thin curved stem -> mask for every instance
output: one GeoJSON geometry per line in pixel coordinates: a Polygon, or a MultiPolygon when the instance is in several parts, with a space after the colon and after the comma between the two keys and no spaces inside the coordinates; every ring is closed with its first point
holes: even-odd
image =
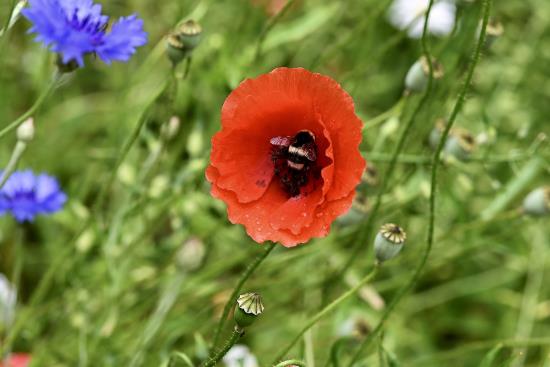
{"type": "Polygon", "coordinates": [[[373,269],[354,287],[343,294],[335,300],[325,307],[319,312],[307,321],[304,326],[292,340],[278,355],[273,364],[277,361],[283,358],[294,345],[298,342],[305,332],[306,332],[322,318],[333,310],[344,301],[354,294],[367,283],[375,277],[378,271],[380,265],[376,263],[373,269]]]}
{"type": "Polygon", "coordinates": [[[243,334],[243,330],[236,326],[233,331],[231,336],[226,343],[223,348],[212,357],[208,359],[205,363],[200,366],[202,367],[211,367],[216,365],[227,353],[237,342],[243,334]]]}
{"type": "Polygon", "coordinates": [[[59,79],[55,76],[41,93],[37,99],[31,107],[23,114],[0,131],[0,139],[10,132],[17,128],[17,127],[34,114],[37,109],[42,105],[45,100],[55,88],[59,79]]]}
{"type": "Polygon", "coordinates": [[[269,32],[286,13],[295,0],[287,0],[287,1],[283,8],[274,16],[270,20],[266,26],[262,31],[259,37],[255,52],[254,61],[257,61],[261,55],[261,49],[264,41],[266,37],[269,32]]]}
{"type": "Polygon", "coordinates": [[[270,243],[267,247],[261,254],[257,256],[255,260],[251,263],[249,265],[241,276],[229,299],[227,301],[224,307],[223,313],[217,327],[212,348],[215,349],[219,341],[220,336],[226,320],[236,299],[240,292],[245,282],[275,247],[277,243],[270,243]]]}
{"type": "MultiPolygon", "coordinates": [[[[436,198],[438,170],[441,159],[442,150],[447,140],[450,130],[456,119],[461,109],[465,99],[466,94],[472,80],[475,68],[479,60],[481,52],[485,39],[485,33],[489,18],[491,6],[491,0],[483,0],[482,7],[482,11],[483,17],[481,31],[467,73],[464,85],[460,91],[458,97],[447,124],[432,158],[431,185],[429,205],[429,221],[427,235],[427,244],[420,262],[416,268],[409,282],[403,287],[399,291],[392,301],[388,306],[374,330],[365,338],[353,356],[347,367],[351,367],[359,358],[361,354],[378,334],[391,313],[402,298],[407,293],[414,287],[423,271],[432,248],[434,235],[435,215],[436,198]]],[[[426,28],[428,16],[425,19],[423,40],[425,41],[426,28]]],[[[430,9],[433,4],[434,0],[430,0],[430,9]]],[[[423,42],[426,51],[426,46],[423,42]]]]}

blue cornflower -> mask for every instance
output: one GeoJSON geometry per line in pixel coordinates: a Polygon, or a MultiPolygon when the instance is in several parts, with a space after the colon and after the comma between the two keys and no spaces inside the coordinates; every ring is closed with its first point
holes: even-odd
{"type": "Polygon", "coordinates": [[[109,33],[107,32],[109,17],[101,14],[101,4],[94,4],[92,0],[29,0],[30,7],[21,12],[33,25],[29,32],[37,34],[36,41],[41,42],[55,52],[61,55],[62,64],[69,64],[72,60],[82,67],[84,63],[83,58],[86,54],[94,53],[106,63],[109,64],[113,61],[121,61],[126,62],[135,52],[135,48],[147,44],[147,34],[143,29],[143,20],[139,19],[135,14],[127,17],[122,17],[111,25],[109,33]]]}
{"type": "Polygon", "coordinates": [[[58,182],[55,178],[45,174],[36,175],[30,170],[14,172],[7,181],[0,191],[0,216],[9,212],[18,222],[33,221],[36,215],[43,214],[50,214],[59,211],[63,206],[67,199],[66,194],[61,189],[58,182]]]}

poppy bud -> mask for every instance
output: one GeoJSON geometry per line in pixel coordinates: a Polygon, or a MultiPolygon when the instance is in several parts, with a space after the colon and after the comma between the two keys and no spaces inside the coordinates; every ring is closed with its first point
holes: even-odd
{"type": "Polygon", "coordinates": [[[176,255],[176,262],[179,268],[183,271],[187,272],[191,272],[197,270],[201,265],[203,261],[205,254],[205,248],[203,242],[199,238],[195,237],[191,237],[184,242],[182,246],[178,251],[176,255]]]}
{"type": "MultiPolygon", "coordinates": [[[[426,89],[429,78],[430,71],[428,61],[426,57],[422,56],[418,61],[413,64],[407,73],[405,80],[405,86],[407,91],[414,92],[422,92],[426,89]]],[[[440,79],[444,74],[443,68],[441,64],[436,60],[432,57],[432,61],[433,75],[434,79],[440,79]]]]}
{"type": "Polygon", "coordinates": [[[176,31],[170,34],[167,39],[167,54],[174,66],[176,65],[191,54],[194,48],[196,48],[201,40],[202,30],[201,26],[195,20],[188,20],[179,26],[176,31]]]}
{"type": "Polygon", "coordinates": [[[32,117],[26,120],[18,127],[16,133],[18,142],[19,141],[25,143],[27,143],[33,140],[35,131],[33,119],[32,117]]]}
{"type": "Polygon", "coordinates": [[[236,323],[240,328],[244,328],[251,325],[256,319],[263,311],[264,307],[261,296],[257,293],[252,292],[243,294],[238,297],[237,304],[234,314],[234,319],[236,323]]]}
{"type": "Polygon", "coordinates": [[[442,131],[444,130],[445,126],[445,120],[441,118],[436,121],[436,122],[434,127],[430,133],[429,138],[429,144],[431,148],[435,150],[437,147],[441,138],[442,131]]]}
{"type": "Polygon", "coordinates": [[[452,130],[446,143],[444,149],[445,153],[454,157],[462,161],[468,160],[470,156],[476,145],[474,136],[471,133],[464,129],[457,129],[452,130]]]}
{"type": "Polygon", "coordinates": [[[534,216],[544,216],[550,214],[550,186],[543,187],[539,187],[528,194],[525,198],[523,202],[523,210],[526,214],[534,216]]]}
{"type": "Polygon", "coordinates": [[[406,234],[404,230],[395,224],[389,223],[383,225],[376,236],[374,245],[376,258],[379,262],[382,262],[390,259],[396,256],[401,251],[406,239],[406,234]]]}

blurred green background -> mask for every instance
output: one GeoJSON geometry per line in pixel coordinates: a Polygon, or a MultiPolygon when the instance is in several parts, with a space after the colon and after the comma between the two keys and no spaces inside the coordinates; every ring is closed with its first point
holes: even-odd
{"type": "MultiPolygon", "coordinates": [[[[223,305],[244,268],[261,250],[240,227],[228,223],[223,203],[211,198],[204,177],[212,135],[220,128],[220,108],[227,95],[245,78],[268,72],[278,66],[302,67],[334,77],[353,96],[359,116],[367,123],[362,147],[370,166],[382,175],[403,122],[408,118],[421,96],[411,96],[398,114],[405,73],[423,52],[419,40],[409,39],[385,20],[390,0],[297,0],[282,16],[272,17],[262,5],[243,0],[221,1],[112,1],[102,1],[105,13],[116,17],[136,12],[144,19],[150,42],[127,64],[107,66],[92,57],[35,113],[36,135],[18,167],[56,175],[70,198],[63,212],[51,217],[41,217],[34,224],[20,225],[8,216],[0,218],[0,270],[15,281],[20,266],[18,316],[26,315],[12,349],[33,353],[35,366],[89,366],[161,365],[176,349],[199,361],[212,337],[223,305]],[[189,74],[185,79],[183,64],[175,72],[176,84],[165,52],[164,36],[185,19],[196,19],[203,27],[203,40],[193,53],[189,74]],[[183,274],[175,254],[190,237],[202,241],[207,255],[198,271],[183,274]],[[102,189],[108,183],[124,143],[141,121],[145,123],[107,193],[104,205],[96,205],[102,189]],[[161,128],[174,115],[181,121],[177,135],[167,141],[159,139],[161,128]],[[159,301],[175,297],[164,319],[151,318],[159,301]],[[31,301],[41,280],[48,286],[35,302],[31,301]],[[368,122],[383,113],[386,118],[368,122]]],[[[403,366],[479,366],[486,353],[502,341],[550,336],[550,286],[548,282],[549,218],[532,219],[517,212],[524,194],[550,181],[550,153],[548,146],[550,103],[550,3],[546,0],[495,0],[492,15],[504,25],[505,33],[484,51],[457,126],[469,130],[479,143],[470,161],[445,160],[439,182],[435,247],[420,282],[391,315],[378,346],[364,355],[363,366],[380,366],[379,356],[403,366]],[[499,199],[506,204],[490,210],[499,199]],[[511,196],[508,187],[518,188],[511,196]]],[[[480,2],[458,2],[457,24],[451,36],[429,39],[431,51],[446,69],[417,118],[375,225],[391,221],[407,229],[408,242],[401,256],[386,265],[375,281],[315,327],[291,353],[311,365],[323,366],[346,321],[360,319],[372,328],[398,288],[409,279],[426,242],[431,147],[426,143],[437,119],[448,117],[459,91],[474,45],[480,14],[480,2]]],[[[265,367],[311,315],[366,274],[374,259],[370,241],[348,271],[333,287],[323,287],[326,277],[339,270],[354,244],[354,236],[368,214],[356,208],[335,223],[330,236],[293,249],[277,247],[244,288],[261,292],[267,310],[242,340],[265,367]]],[[[0,42],[0,127],[6,126],[32,104],[53,74],[55,57],[25,34],[30,24],[22,18],[0,42]]],[[[550,366],[550,340],[545,339],[524,351],[507,346],[500,350],[494,365],[550,366]]],[[[16,140],[11,135],[0,141],[0,162],[7,162],[16,140]]],[[[373,182],[361,185],[359,199],[370,203],[379,187],[373,182]]],[[[350,341],[341,350],[345,362],[356,342],[350,341]]],[[[10,1],[0,4],[0,19],[5,22],[10,1]]]]}

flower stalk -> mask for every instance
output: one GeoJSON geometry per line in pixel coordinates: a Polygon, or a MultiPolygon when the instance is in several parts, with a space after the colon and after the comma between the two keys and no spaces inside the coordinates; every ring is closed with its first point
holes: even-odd
{"type": "MultiPolygon", "coordinates": [[[[458,97],[449,119],[442,133],[441,138],[432,158],[431,183],[429,206],[429,220],[427,238],[427,243],[424,253],[409,282],[402,287],[392,301],[388,306],[374,330],[365,338],[350,361],[347,367],[352,367],[360,357],[362,353],[372,342],[380,332],[386,320],[399,302],[414,286],[420,278],[432,249],[434,238],[435,212],[438,170],[441,160],[441,155],[452,127],[461,109],[472,80],[475,68],[480,58],[482,48],[485,41],[485,36],[491,8],[491,0],[483,0],[482,7],[482,27],[463,86],[459,93],[458,97]]],[[[427,51],[426,42],[426,21],[424,27],[423,43],[425,51],[427,51]]],[[[434,0],[430,0],[430,7],[427,14],[434,2],[434,0]]]]}
{"type": "Polygon", "coordinates": [[[380,267],[380,263],[377,262],[369,273],[354,287],[343,294],[325,307],[319,312],[307,321],[303,327],[291,341],[277,356],[273,364],[282,359],[307,331],[321,319],[335,309],[339,305],[355,293],[375,277],[380,267]]]}
{"type": "Polygon", "coordinates": [[[237,284],[231,295],[226,303],[215,333],[214,340],[212,345],[212,349],[216,348],[218,344],[220,336],[224,326],[232,307],[240,292],[245,282],[271,252],[275,248],[276,244],[274,242],[266,246],[268,247],[259,255],[256,258],[253,262],[251,262],[242,275],[237,284]]]}
{"type": "Polygon", "coordinates": [[[205,362],[201,367],[211,367],[216,365],[227,353],[237,342],[244,333],[244,330],[237,326],[235,327],[232,334],[222,349],[216,353],[216,354],[205,362]]]}

